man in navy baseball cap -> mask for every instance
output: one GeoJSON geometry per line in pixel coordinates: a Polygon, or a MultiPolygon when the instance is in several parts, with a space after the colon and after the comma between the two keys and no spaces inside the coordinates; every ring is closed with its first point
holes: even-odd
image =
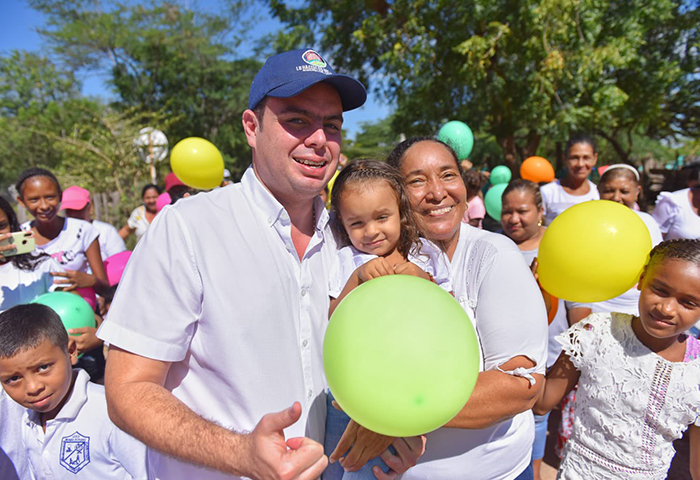
{"type": "MultiPolygon", "coordinates": [[[[363,105],[367,92],[356,79],[335,73],[319,53],[307,48],[270,57],[251,85],[249,107],[242,114],[242,124],[252,152],[252,162],[239,183],[194,196],[161,211],[132,257],[110,311],[110,322],[103,322],[99,335],[111,344],[105,384],[107,400],[115,424],[148,444],[153,477],[158,480],[265,478],[318,478],[328,463],[322,447],[326,415],[325,382],[322,361],[323,336],[328,320],[328,268],[337,254],[327,212],[319,195],[336,171],[341,148],[343,112],[363,105]]],[[[421,439],[396,439],[401,442],[392,469],[402,474],[423,452],[421,439]]]]}
{"type": "Polygon", "coordinates": [[[347,75],[337,74],[324,58],[317,51],[310,49],[299,49],[282,53],[269,58],[256,76],[252,84],[249,95],[248,109],[254,110],[265,97],[287,98],[295,96],[310,87],[320,82],[325,82],[333,86],[340,96],[344,112],[360,107],[365,103],[367,94],[364,86],[357,80],[347,75]]]}

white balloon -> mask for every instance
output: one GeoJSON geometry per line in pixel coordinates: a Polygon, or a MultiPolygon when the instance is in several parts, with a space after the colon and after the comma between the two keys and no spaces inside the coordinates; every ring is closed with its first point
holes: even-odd
{"type": "Polygon", "coordinates": [[[148,164],[154,164],[163,160],[167,157],[168,151],[168,141],[166,135],[161,131],[148,126],[139,131],[139,135],[134,141],[134,145],[137,149],[140,157],[148,164]]]}

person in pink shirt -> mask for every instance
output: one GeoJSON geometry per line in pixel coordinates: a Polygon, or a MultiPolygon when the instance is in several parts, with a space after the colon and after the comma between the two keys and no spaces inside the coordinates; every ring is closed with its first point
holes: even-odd
{"type": "Polygon", "coordinates": [[[486,214],[486,210],[485,205],[480,193],[483,182],[483,178],[480,172],[474,169],[468,169],[461,174],[467,189],[467,209],[462,220],[463,223],[467,223],[480,229],[482,228],[482,222],[486,214]]]}

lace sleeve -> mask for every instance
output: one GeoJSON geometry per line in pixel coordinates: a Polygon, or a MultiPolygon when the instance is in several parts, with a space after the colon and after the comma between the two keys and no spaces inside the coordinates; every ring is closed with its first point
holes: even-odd
{"type": "Polygon", "coordinates": [[[578,370],[582,370],[596,349],[599,342],[599,337],[606,321],[610,323],[609,314],[592,314],[583,320],[575,324],[566,331],[557,336],[556,339],[562,346],[562,350],[570,359],[572,363],[578,370]]]}

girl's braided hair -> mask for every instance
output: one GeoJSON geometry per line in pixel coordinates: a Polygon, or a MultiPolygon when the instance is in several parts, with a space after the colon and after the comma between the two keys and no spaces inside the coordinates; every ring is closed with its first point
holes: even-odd
{"type": "Polygon", "coordinates": [[[660,243],[652,249],[649,260],[648,265],[655,264],[667,259],[679,259],[694,263],[700,267],[700,239],[675,239],[665,241],[660,243]]]}
{"type": "Polygon", "coordinates": [[[59,198],[62,194],[62,190],[60,184],[58,180],[52,172],[46,169],[37,167],[32,167],[22,172],[19,177],[15,185],[17,191],[20,198],[24,197],[23,196],[22,187],[26,180],[33,177],[37,176],[49,178],[57,187],[59,198]]]}
{"type": "Polygon", "coordinates": [[[339,174],[334,183],[331,193],[331,203],[332,225],[342,245],[350,245],[351,241],[342,223],[340,211],[340,205],[348,188],[356,185],[363,187],[373,182],[384,181],[389,185],[395,194],[398,203],[401,229],[397,249],[406,259],[410,253],[418,255],[420,251],[420,230],[416,219],[412,211],[403,176],[399,170],[381,161],[365,159],[350,162],[339,174]]]}

